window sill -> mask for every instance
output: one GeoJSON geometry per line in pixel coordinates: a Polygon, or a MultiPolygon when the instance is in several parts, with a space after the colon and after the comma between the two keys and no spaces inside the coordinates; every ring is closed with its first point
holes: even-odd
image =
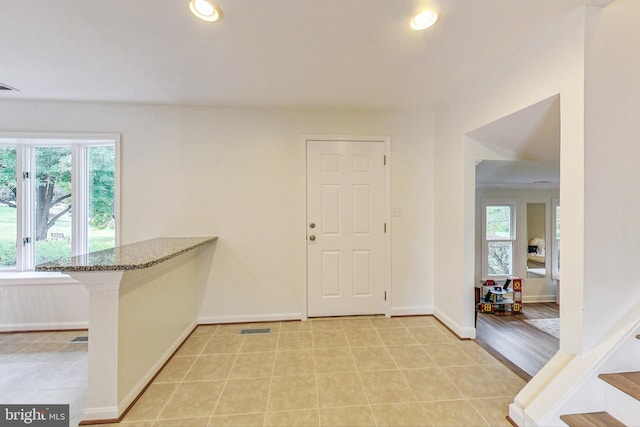
{"type": "Polygon", "coordinates": [[[40,272],[31,271],[29,272],[0,272],[0,286],[17,286],[40,285],[72,284],[80,284],[68,275],[60,273],[40,272]]]}

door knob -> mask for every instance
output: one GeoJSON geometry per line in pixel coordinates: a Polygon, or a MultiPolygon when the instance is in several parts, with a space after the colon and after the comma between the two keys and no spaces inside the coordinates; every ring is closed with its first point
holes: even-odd
{"type": "Polygon", "coordinates": [[[315,228],[316,224],[312,222],[312,223],[309,224],[309,226],[311,229],[315,228]]]}
{"type": "Polygon", "coordinates": [[[315,235],[310,235],[309,238],[309,240],[314,241],[315,241],[316,238],[315,235]]]}

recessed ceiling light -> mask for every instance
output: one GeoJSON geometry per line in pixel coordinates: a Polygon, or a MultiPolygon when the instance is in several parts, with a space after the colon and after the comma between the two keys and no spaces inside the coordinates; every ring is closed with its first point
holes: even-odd
{"type": "Polygon", "coordinates": [[[424,11],[413,18],[410,24],[411,29],[419,31],[426,29],[434,25],[438,19],[438,15],[437,12],[431,11],[424,11]]]}
{"type": "Polygon", "coordinates": [[[222,15],[221,11],[215,4],[208,0],[189,0],[189,8],[194,15],[200,19],[209,22],[214,22],[220,19],[222,15]]]}

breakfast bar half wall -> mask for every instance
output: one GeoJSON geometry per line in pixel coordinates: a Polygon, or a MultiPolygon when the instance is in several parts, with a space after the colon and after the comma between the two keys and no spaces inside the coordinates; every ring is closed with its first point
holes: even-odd
{"type": "Polygon", "coordinates": [[[89,294],[89,338],[87,403],[81,425],[117,421],[196,326],[199,294],[207,280],[217,237],[169,237],[153,239],[36,266],[37,271],[61,272],[84,284],[89,294]]]}

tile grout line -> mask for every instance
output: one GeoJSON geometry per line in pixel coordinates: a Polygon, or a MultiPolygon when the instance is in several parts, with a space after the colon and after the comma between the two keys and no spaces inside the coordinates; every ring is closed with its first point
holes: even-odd
{"type": "MultiPolygon", "coordinates": [[[[413,394],[414,399],[406,403],[414,403],[418,405],[425,410],[425,414],[430,423],[433,424],[433,421],[431,417],[424,408],[424,403],[427,403],[419,399],[418,396],[411,385],[408,381],[403,371],[410,370],[408,369],[401,369],[396,361],[391,354],[389,349],[389,345],[381,339],[385,348],[389,354],[396,367],[396,369],[400,374],[405,384],[408,388],[413,394]]],[[[426,352],[423,347],[423,343],[418,340],[407,325],[400,320],[401,325],[412,338],[415,342],[412,344],[398,344],[398,346],[406,346],[415,345],[419,347],[434,364],[434,366],[438,366],[434,359],[426,352]]],[[[423,368],[414,368],[417,369],[425,369],[423,368]]]]}
{"type": "MultiPolygon", "coordinates": [[[[422,404],[419,400],[417,395],[411,386],[408,382],[405,376],[402,372],[402,370],[398,368],[398,372],[400,373],[401,377],[406,385],[413,395],[414,399],[414,403],[415,402],[419,404],[422,405],[422,404]]],[[[421,347],[421,343],[418,340],[411,332],[409,328],[400,319],[400,322],[405,330],[411,337],[414,341],[416,343],[411,345],[417,345],[421,347]]],[[[386,347],[389,352],[387,344],[385,342],[385,349],[386,347]]],[[[393,361],[393,356],[392,359],[393,361]]]]}
{"type": "MultiPolygon", "coordinates": [[[[353,348],[351,344],[347,338],[347,345],[356,369],[356,373],[360,382],[361,388],[362,386],[363,393],[367,402],[367,406],[374,422],[377,427],[379,424],[376,417],[374,412],[362,378],[360,368],[357,363],[354,356],[353,352],[353,348]]],[[[370,325],[375,328],[372,322],[369,320],[370,325]]],[[[380,340],[380,338],[376,330],[376,334],[380,340]]],[[[346,332],[345,337],[346,339],[346,332]]]]}
{"type": "MultiPolygon", "coordinates": [[[[187,377],[189,373],[193,368],[202,354],[204,350],[213,337],[213,333],[211,333],[208,338],[206,343],[202,347],[196,356],[195,360],[194,360],[189,368],[185,373],[182,378],[178,383],[175,389],[166,400],[156,415],[156,416],[151,425],[154,426],[161,420],[160,416],[177,391],[184,382],[187,377]]],[[[191,338],[194,335],[192,334],[187,339],[191,338]]],[[[173,355],[172,357],[169,361],[173,360],[173,355]]],[[[215,332],[217,330],[217,326],[214,331],[215,332]]],[[[194,331],[197,330],[197,326],[194,331]]]]}
{"type": "MultiPolygon", "coordinates": [[[[480,417],[486,424],[486,427],[490,427],[492,425],[488,421],[475,407],[470,401],[471,398],[460,388],[449,374],[443,367],[439,366],[442,371],[455,388],[463,397],[462,399],[458,399],[442,400],[445,401],[463,401],[469,404],[472,408],[480,417]]],[[[482,368],[482,366],[476,363],[472,365],[458,365],[446,366],[446,368],[452,368],[468,366],[473,366],[478,368],[482,368]]],[[[457,344],[455,348],[458,348],[457,344]]],[[[488,396],[482,396],[486,398],[488,396]]]]}
{"type": "MultiPolygon", "coordinates": [[[[435,402],[458,401],[468,402],[466,395],[456,384],[444,370],[425,348],[426,347],[432,344],[452,343],[451,339],[440,331],[434,326],[423,326],[426,327],[432,327],[444,336],[447,340],[440,343],[424,343],[418,340],[415,335],[411,332],[411,328],[405,325],[409,333],[416,341],[427,356],[433,363],[434,368],[441,370],[446,377],[452,384],[462,397],[461,399],[451,399],[427,401],[418,400],[418,403],[424,408],[424,403],[435,402]]],[[[433,422],[431,416],[427,411],[426,415],[429,419],[432,424],[433,422]]],[[[410,385],[409,386],[418,399],[418,396],[410,385]]],[[[487,423],[487,427],[489,427],[490,423],[487,423]]],[[[482,416],[483,421],[487,422],[482,416]]],[[[474,410],[476,409],[471,405],[474,410]]],[[[406,379],[403,373],[403,377],[406,379]]]]}
{"type": "MultiPolygon", "coordinates": [[[[386,350],[396,366],[396,368],[402,377],[403,380],[409,389],[413,393],[413,397],[415,398],[414,402],[419,404],[422,408],[422,400],[418,399],[418,395],[413,388],[407,379],[407,378],[400,367],[391,354],[389,350],[389,346],[383,342],[386,350]]],[[[406,325],[400,320],[403,327],[415,342],[415,344],[405,344],[408,345],[418,345],[423,352],[435,363],[435,361],[429,355],[422,347],[422,343],[418,340],[414,334],[412,334],[410,328],[406,325]]],[[[405,345],[404,343],[399,345],[405,345]]]]}
{"type": "Polygon", "coordinates": [[[311,328],[312,329],[311,336],[312,334],[311,345],[311,352],[313,363],[313,370],[315,386],[316,396],[316,409],[318,416],[318,427],[322,426],[321,418],[320,413],[320,402],[318,380],[318,374],[316,366],[316,362],[315,349],[313,341],[313,324],[311,328]]]}
{"type": "MultiPolygon", "coordinates": [[[[376,333],[376,335],[382,344],[382,345],[396,367],[396,369],[399,367],[391,355],[389,351],[387,343],[384,340],[381,334],[380,333],[380,329],[381,329],[372,324],[374,326],[374,330],[376,333]]],[[[373,408],[369,400],[368,395],[366,395],[373,418],[376,425],[378,427],[379,423],[377,419],[373,410],[373,408]]],[[[361,378],[362,383],[364,388],[364,383],[361,378]]],[[[366,394],[366,390],[365,389],[365,394],[366,394]]],[[[360,376],[360,372],[359,370],[359,374],[360,376]]]]}
{"type": "MultiPolygon", "coordinates": [[[[246,340],[246,336],[239,335],[243,338],[238,348],[226,378],[222,387],[219,394],[215,404],[209,417],[208,425],[210,425],[212,421],[218,406],[226,388],[232,373],[240,354],[243,345],[246,340]]],[[[230,336],[234,336],[234,334],[227,334],[230,336]]],[[[225,334],[221,334],[222,336],[227,335],[225,334]]],[[[218,329],[216,327],[216,332],[218,329]]]]}
{"type": "Polygon", "coordinates": [[[271,392],[277,359],[278,351],[280,337],[281,321],[278,324],[278,335],[276,340],[276,344],[274,352],[274,359],[272,365],[270,380],[267,394],[267,398],[264,411],[263,427],[267,427],[267,422],[269,405],[271,397],[271,392]]]}
{"type": "MultiPolygon", "coordinates": [[[[313,370],[314,380],[316,388],[316,400],[318,419],[318,426],[321,427],[322,423],[320,413],[319,393],[318,380],[318,376],[316,360],[316,350],[314,340],[314,332],[313,323],[310,324],[311,340],[311,352],[313,363],[313,370]]],[[[313,322],[313,320],[308,320],[309,322],[313,322]]]]}
{"type": "MultiPolygon", "coordinates": [[[[167,398],[162,406],[155,415],[155,417],[152,421],[152,426],[156,424],[160,418],[159,417],[162,412],[166,407],[168,403],[175,394],[178,389],[182,383],[184,379],[193,366],[199,357],[197,355],[196,358],[183,377],[178,383],[178,384],[171,394],[167,398]]],[[[144,397],[144,394],[148,392],[149,388],[148,387],[140,398],[144,397]]],[[[154,384],[152,382],[149,387],[154,384]]],[[[125,421],[124,419],[119,422],[125,421]]],[[[143,421],[142,419],[138,421],[143,421]]]]}

